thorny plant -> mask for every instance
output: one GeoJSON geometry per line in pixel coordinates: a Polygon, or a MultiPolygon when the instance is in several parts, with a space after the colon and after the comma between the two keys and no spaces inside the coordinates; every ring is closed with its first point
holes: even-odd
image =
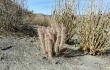
{"type": "Polygon", "coordinates": [[[55,23],[53,24],[49,25],[51,26],[38,28],[38,33],[41,45],[41,47],[43,51],[43,53],[48,55],[49,58],[52,58],[53,56],[57,56],[61,53],[59,52],[64,48],[64,44],[63,46],[65,39],[65,28],[63,24],[59,24],[55,23]]]}

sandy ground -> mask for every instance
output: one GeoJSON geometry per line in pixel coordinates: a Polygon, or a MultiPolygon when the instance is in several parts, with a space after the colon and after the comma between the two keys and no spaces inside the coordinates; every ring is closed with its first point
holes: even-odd
{"type": "MultiPolygon", "coordinates": [[[[0,36],[0,70],[110,70],[110,54],[107,55],[109,56],[103,57],[87,55],[83,55],[77,56],[79,55],[72,57],[68,58],[62,57],[64,56],[55,58],[53,60],[49,60],[45,57],[43,56],[46,56],[41,53],[41,50],[39,46],[40,44],[39,45],[39,40],[37,38],[33,37],[21,37],[13,36],[9,36],[3,37],[5,36],[0,36]]],[[[79,54],[81,53],[75,52],[74,51],[74,55],[79,54]]]]}

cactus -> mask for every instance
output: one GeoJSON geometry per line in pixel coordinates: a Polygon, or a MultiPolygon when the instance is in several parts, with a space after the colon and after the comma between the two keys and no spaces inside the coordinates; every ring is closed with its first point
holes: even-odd
{"type": "Polygon", "coordinates": [[[43,53],[48,55],[49,58],[52,58],[54,56],[58,56],[60,54],[60,50],[64,48],[63,43],[64,45],[65,39],[65,28],[63,24],[59,24],[55,23],[56,24],[51,24],[50,26],[46,27],[42,27],[37,29],[38,31],[39,38],[40,40],[41,46],[40,46],[43,51],[43,53]]]}

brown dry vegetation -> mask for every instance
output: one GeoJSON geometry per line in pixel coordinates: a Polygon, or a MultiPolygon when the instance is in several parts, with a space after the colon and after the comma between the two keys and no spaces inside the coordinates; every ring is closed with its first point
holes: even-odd
{"type": "Polygon", "coordinates": [[[35,35],[36,35],[36,33],[34,29],[30,26],[28,25],[38,25],[47,26],[49,21],[48,20],[49,16],[44,15],[40,14],[36,15],[38,14],[33,14],[33,13],[27,10],[25,3],[27,1],[21,0],[18,4],[17,0],[12,0],[14,1],[10,0],[1,0],[0,3],[0,34],[7,34],[7,31],[16,32],[22,33],[28,35],[32,36],[35,35]]]}
{"type": "Polygon", "coordinates": [[[15,1],[13,0],[14,1],[8,0],[1,0],[0,5],[0,14],[1,12],[0,20],[0,24],[1,22],[0,29],[1,27],[7,29],[7,30],[11,30],[13,27],[14,26],[18,24],[22,24],[23,22],[23,18],[28,14],[26,13],[30,13],[19,4],[15,1]]]}
{"type": "MultiPolygon", "coordinates": [[[[76,8],[73,8],[78,4],[74,4],[76,3],[75,1],[77,0],[72,0],[70,1],[66,0],[62,1],[58,0],[58,8],[56,8],[54,15],[55,19],[59,24],[63,23],[67,29],[66,28],[66,32],[67,36],[66,34],[67,41],[72,38],[72,35],[76,34],[80,36],[81,41],[80,42],[81,50],[82,50],[87,53],[94,55],[101,54],[101,53],[106,51],[106,50],[110,49],[110,44],[107,44],[108,40],[107,38],[109,37],[109,30],[106,30],[109,28],[110,22],[110,16],[106,13],[110,12],[110,11],[106,11],[102,12],[102,3],[104,2],[100,1],[97,3],[101,4],[97,6],[97,5],[96,1],[92,1],[90,0],[86,2],[88,6],[86,9],[82,9],[85,11],[81,13],[83,14],[78,16],[77,16],[75,12],[76,10],[76,8]],[[97,13],[95,12],[98,11],[97,13]]],[[[109,5],[105,5],[107,9],[110,7],[109,5]]]]}
{"type": "MultiPolygon", "coordinates": [[[[42,14],[33,14],[29,19],[28,21],[30,21],[32,25],[37,25],[44,26],[48,26],[49,25],[49,21],[51,17],[51,16],[46,15],[42,14]]],[[[29,24],[30,24],[30,23],[29,22],[29,24]]]]}
{"type": "MultiPolygon", "coordinates": [[[[82,50],[87,53],[94,55],[101,54],[101,53],[106,51],[106,50],[110,49],[110,44],[107,44],[110,31],[108,30],[110,23],[110,14],[108,14],[110,11],[106,11],[104,13],[100,12],[102,11],[100,7],[102,7],[103,6],[98,6],[98,12],[96,13],[97,6],[95,6],[95,1],[92,1],[91,6],[89,5],[89,1],[88,3],[88,7],[90,8],[83,9],[87,12],[82,12],[82,15],[77,15],[76,12],[76,4],[75,0],[70,0],[72,1],[67,0],[61,1],[62,0],[57,0],[58,4],[57,4],[53,13],[51,16],[49,16],[41,14],[33,14],[33,13],[28,11],[23,5],[25,1],[24,0],[21,4],[17,4],[19,3],[15,1],[17,0],[10,1],[12,0],[1,0],[0,5],[0,29],[2,34],[5,33],[3,30],[4,29],[8,31],[15,31],[13,32],[19,31],[31,36],[36,35],[36,31],[38,30],[34,30],[32,26],[35,25],[41,26],[45,26],[48,27],[43,30],[45,31],[50,31],[51,33],[51,29],[49,30],[47,28],[51,27],[52,23],[55,26],[54,24],[58,23],[58,27],[61,27],[61,24],[63,24],[65,28],[66,26],[65,35],[65,42],[68,43],[69,41],[73,36],[75,34],[79,35],[81,40],[80,41],[80,46],[81,50],[82,50]]],[[[56,34],[52,34],[55,38],[57,37],[57,33],[58,33],[56,30],[56,34]]],[[[110,7],[108,4],[107,8],[109,8],[110,7]]],[[[54,44],[58,41],[54,40],[57,41],[52,44],[54,44]]],[[[43,34],[47,34],[47,32],[46,33],[43,34]]],[[[52,47],[54,46],[49,46],[52,47]]],[[[60,31],[59,29],[58,31],[60,31]]],[[[61,33],[60,35],[62,35],[61,33]]],[[[41,38],[40,39],[41,41],[41,38]]],[[[49,40],[50,42],[50,39],[49,40]]],[[[58,45],[57,46],[58,48],[58,45]]]]}

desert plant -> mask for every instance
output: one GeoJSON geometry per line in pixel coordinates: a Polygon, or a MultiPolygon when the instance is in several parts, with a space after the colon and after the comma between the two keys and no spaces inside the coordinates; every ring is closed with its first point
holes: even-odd
{"type": "Polygon", "coordinates": [[[84,5],[86,6],[85,9],[81,10],[79,10],[79,14],[80,15],[76,16],[76,9],[78,10],[79,8],[80,6],[78,5],[77,5],[76,0],[57,0],[58,3],[53,14],[55,18],[55,19],[59,24],[62,23],[65,25],[66,29],[66,41],[68,42],[69,39],[76,33],[80,35],[81,41],[80,40],[81,50],[82,50],[87,53],[89,53],[93,55],[100,54],[110,48],[108,44],[107,43],[108,31],[105,30],[109,27],[110,20],[109,15],[107,13],[109,12],[108,7],[109,9],[109,5],[106,5],[104,4],[106,8],[105,7],[105,12],[103,8],[102,10],[102,0],[98,1],[92,0],[87,0],[86,3],[88,5],[84,5]],[[58,9],[57,7],[58,5],[58,9]],[[78,6],[79,6],[78,8],[77,6],[78,6]]]}
{"type": "Polygon", "coordinates": [[[43,51],[44,54],[48,54],[48,57],[51,58],[54,56],[58,56],[60,52],[60,50],[64,48],[63,43],[64,45],[65,37],[65,28],[63,24],[59,24],[55,23],[53,24],[49,25],[51,26],[38,28],[38,33],[41,45],[41,47],[43,51]]]}
{"type": "Polygon", "coordinates": [[[14,26],[18,24],[22,24],[23,23],[23,19],[27,12],[27,10],[23,8],[25,7],[21,5],[23,5],[25,1],[23,0],[21,0],[22,4],[21,2],[20,4],[20,0],[18,4],[17,0],[1,0],[0,5],[0,13],[1,17],[0,15],[0,21],[1,25],[0,28],[3,28],[8,30],[12,30],[14,26]]]}
{"type": "Polygon", "coordinates": [[[34,14],[30,15],[26,20],[28,20],[25,22],[30,22],[26,24],[29,24],[33,25],[46,26],[46,28],[49,24],[49,20],[51,16],[42,14],[34,14]]]}
{"type": "Polygon", "coordinates": [[[85,15],[81,16],[80,21],[81,19],[81,27],[79,29],[79,33],[81,37],[81,43],[80,41],[81,47],[81,48],[85,53],[89,53],[89,54],[93,55],[102,54],[100,53],[107,51],[105,50],[110,49],[110,45],[107,45],[108,30],[107,32],[106,29],[107,29],[110,22],[110,19],[106,12],[107,11],[101,12],[101,8],[98,8],[98,13],[96,13],[96,6],[92,5],[95,3],[90,4],[93,6],[91,8],[89,7],[88,11],[85,15]]]}
{"type": "Polygon", "coordinates": [[[75,7],[75,0],[57,0],[57,3],[59,4],[57,4],[55,9],[53,13],[54,19],[58,22],[56,23],[62,24],[63,23],[65,25],[66,29],[66,43],[68,43],[68,42],[72,37],[75,33],[75,30],[74,30],[76,26],[77,21],[76,20],[76,19],[75,10],[76,12],[75,7]]]}

